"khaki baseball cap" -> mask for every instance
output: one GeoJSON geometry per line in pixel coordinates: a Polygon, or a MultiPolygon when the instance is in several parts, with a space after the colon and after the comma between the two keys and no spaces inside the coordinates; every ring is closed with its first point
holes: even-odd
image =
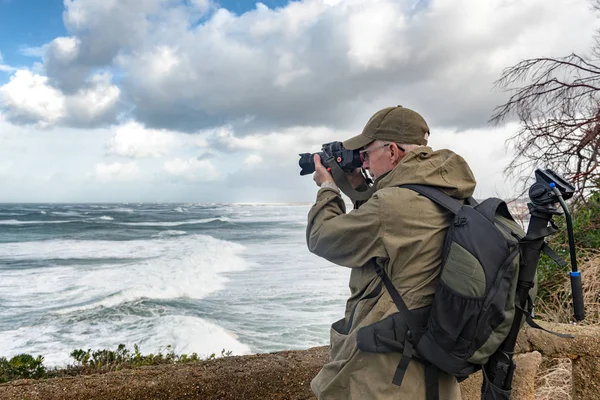
{"type": "Polygon", "coordinates": [[[345,148],[351,150],[356,150],[361,148],[376,140],[380,140],[393,142],[401,144],[410,144],[427,145],[429,130],[428,126],[422,116],[416,112],[398,105],[399,106],[385,108],[375,113],[366,124],[361,134],[351,138],[343,142],[345,148]]]}

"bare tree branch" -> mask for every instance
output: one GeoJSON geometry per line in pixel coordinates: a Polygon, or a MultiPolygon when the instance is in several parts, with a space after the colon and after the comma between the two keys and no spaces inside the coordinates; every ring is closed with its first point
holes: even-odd
{"type": "MultiPolygon", "coordinates": [[[[576,187],[576,198],[582,200],[590,190],[600,188],[600,169],[598,163],[600,156],[600,59],[587,59],[576,54],[560,58],[535,58],[522,61],[511,67],[504,70],[501,76],[495,83],[495,87],[511,93],[509,100],[495,109],[490,121],[497,125],[514,114],[520,121],[519,131],[508,140],[518,154],[505,169],[505,173],[519,177],[532,175],[532,169],[537,167],[550,168],[573,182],[576,187]]],[[[600,55],[600,32],[597,32],[595,54],[600,55]]],[[[600,0],[594,0],[593,5],[594,10],[600,13],[600,0]]]]}

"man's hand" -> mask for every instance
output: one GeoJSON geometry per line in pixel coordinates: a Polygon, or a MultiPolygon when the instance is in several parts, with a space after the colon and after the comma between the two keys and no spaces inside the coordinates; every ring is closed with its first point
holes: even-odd
{"type": "Polygon", "coordinates": [[[313,158],[315,166],[315,172],[313,176],[313,179],[319,187],[326,181],[330,182],[334,184],[333,178],[329,171],[322,165],[319,154],[315,154],[313,158]]]}
{"type": "Polygon", "coordinates": [[[345,174],[349,182],[354,189],[355,189],[365,182],[365,179],[361,171],[361,168],[356,168],[353,172],[345,174]]]}

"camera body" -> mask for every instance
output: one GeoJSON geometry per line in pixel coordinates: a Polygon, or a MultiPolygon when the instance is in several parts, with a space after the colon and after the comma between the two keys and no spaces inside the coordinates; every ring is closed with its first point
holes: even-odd
{"type": "Polygon", "coordinates": [[[299,154],[300,158],[299,163],[301,170],[300,175],[305,175],[313,173],[315,171],[314,154],[319,155],[322,164],[328,169],[327,159],[333,157],[342,170],[349,173],[362,166],[360,155],[358,150],[349,150],[344,147],[342,142],[337,141],[328,143],[322,145],[322,151],[317,153],[305,153],[299,154]]]}

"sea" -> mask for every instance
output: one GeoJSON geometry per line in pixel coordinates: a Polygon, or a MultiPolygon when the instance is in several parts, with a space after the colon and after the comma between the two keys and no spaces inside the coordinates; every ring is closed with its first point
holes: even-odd
{"type": "Polygon", "coordinates": [[[143,353],[175,351],[204,357],[225,352],[237,355],[309,348],[328,344],[330,324],[343,316],[348,290],[349,269],[333,264],[310,253],[304,240],[309,204],[128,204],[0,204],[0,358],[24,353],[42,355],[46,366],[65,366],[74,362],[69,353],[75,349],[116,349],[119,344],[138,345],[143,353]]]}

